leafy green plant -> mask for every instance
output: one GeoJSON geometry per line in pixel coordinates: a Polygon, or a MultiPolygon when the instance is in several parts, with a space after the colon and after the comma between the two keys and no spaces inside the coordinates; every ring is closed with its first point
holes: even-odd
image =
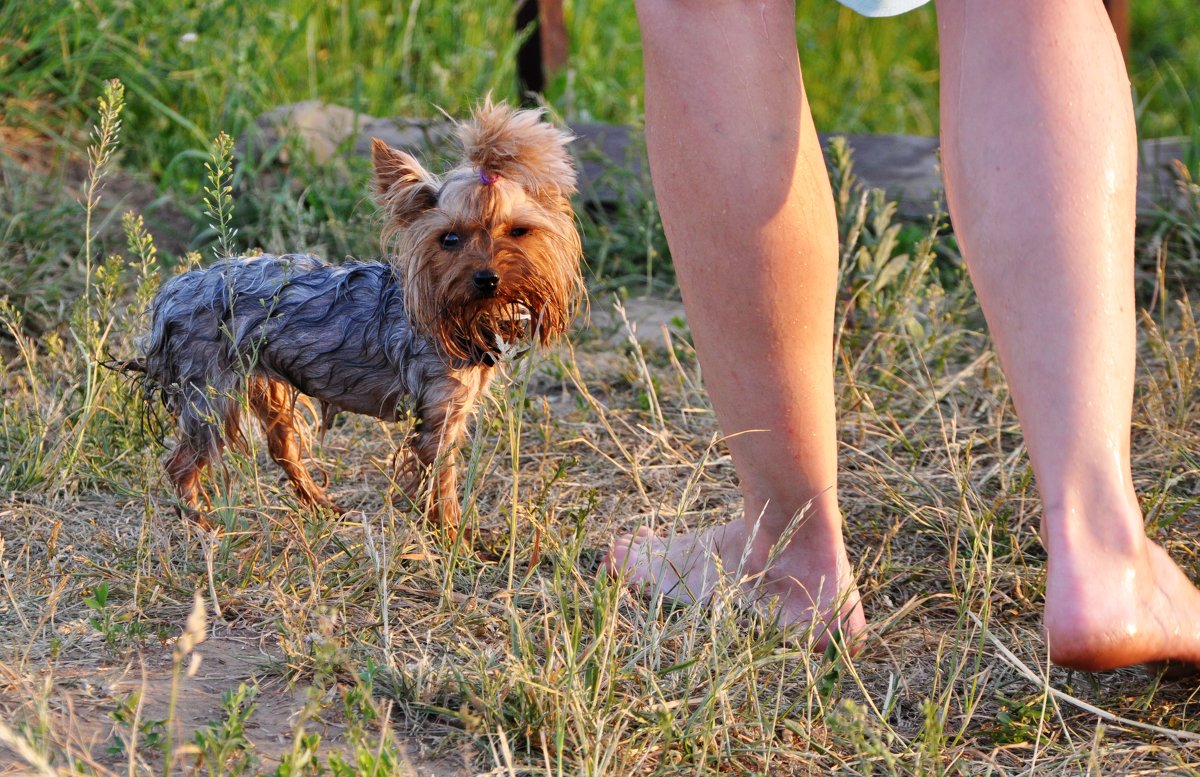
{"type": "Polygon", "coordinates": [[[106,642],[110,643],[110,647],[115,646],[114,631],[113,627],[114,623],[112,612],[108,606],[108,600],[109,586],[107,582],[101,582],[93,590],[92,595],[83,599],[84,604],[95,613],[89,620],[91,626],[105,636],[106,642]]]}
{"type": "Polygon", "coordinates": [[[1010,698],[999,694],[997,700],[1000,706],[996,713],[996,727],[994,735],[997,741],[1004,744],[1027,743],[1035,741],[1038,735],[1044,713],[1045,703],[1044,698],[1038,697],[1023,700],[1010,698]]]}
{"type": "Polygon", "coordinates": [[[211,776],[252,774],[257,762],[253,744],[247,739],[245,727],[256,708],[255,699],[258,693],[258,686],[239,683],[237,688],[226,691],[222,697],[223,719],[198,728],[193,734],[192,741],[199,750],[198,761],[211,776]]]}
{"type": "Polygon", "coordinates": [[[105,580],[94,587],[90,596],[85,596],[81,602],[93,613],[89,618],[89,624],[104,637],[105,643],[111,652],[126,646],[140,641],[150,634],[150,629],[144,624],[130,614],[119,615],[110,602],[110,586],[105,580]]]}
{"type": "Polygon", "coordinates": [[[167,721],[143,716],[142,694],[136,690],[115,699],[115,707],[109,714],[118,727],[113,733],[113,740],[108,749],[109,755],[126,755],[141,748],[145,748],[163,753],[167,739],[166,735],[167,721]]]}

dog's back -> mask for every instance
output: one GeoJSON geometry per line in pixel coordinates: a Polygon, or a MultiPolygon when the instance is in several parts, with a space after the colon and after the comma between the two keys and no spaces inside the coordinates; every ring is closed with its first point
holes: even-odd
{"type": "Polygon", "coordinates": [[[430,344],[414,336],[403,313],[402,293],[388,264],[352,262],[337,267],[308,255],[267,256],[231,259],[175,277],[165,284],[152,304],[152,329],[143,343],[147,379],[177,416],[211,408],[211,396],[229,396],[244,376],[255,374],[288,382],[302,392],[338,408],[389,419],[394,418],[397,401],[413,381],[407,374],[434,359],[430,344]]]}

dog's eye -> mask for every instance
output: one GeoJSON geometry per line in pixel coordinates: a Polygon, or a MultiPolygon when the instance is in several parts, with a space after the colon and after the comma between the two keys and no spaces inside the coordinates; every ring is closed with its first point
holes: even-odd
{"type": "Polygon", "coordinates": [[[509,236],[513,238],[517,238],[521,237],[525,235],[529,232],[529,229],[524,227],[514,227],[509,231],[509,236]]]}
{"type": "Polygon", "coordinates": [[[443,249],[452,250],[458,248],[461,243],[461,238],[456,232],[447,232],[440,237],[440,244],[443,249]]]}

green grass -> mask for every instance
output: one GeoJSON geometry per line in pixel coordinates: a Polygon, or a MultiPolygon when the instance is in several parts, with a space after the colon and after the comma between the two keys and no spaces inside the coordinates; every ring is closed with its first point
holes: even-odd
{"type": "MultiPolygon", "coordinates": [[[[513,53],[519,44],[508,5],[419,1],[318,3],[214,0],[191,4],[93,0],[75,3],[10,3],[0,10],[0,95],[5,116],[75,143],[88,100],[105,78],[120,77],[132,95],[128,123],[138,142],[126,149],[138,168],[161,176],[182,153],[199,148],[221,130],[236,135],[252,117],[273,105],[307,99],[324,99],[378,115],[434,116],[438,107],[458,114],[487,90],[506,98],[516,98],[513,53]]],[[[830,1],[801,7],[796,28],[817,126],[829,131],[935,133],[937,129],[936,28],[932,6],[893,19],[867,20],[830,1]]],[[[569,66],[548,89],[547,101],[568,118],[634,123],[641,116],[641,55],[635,16],[626,0],[576,0],[565,4],[571,44],[569,66]]],[[[1144,136],[1191,135],[1196,117],[1194,94],[1200,79],[1200,12],[1187,0],[1134,4],[1131,74],[1144,136]]]]}
{"type": "MultiPolygon", "coordinates": [[[[307,99],[322,99],[381,116],[436,116],[440,108],[458,115],[488,90],[502,98],[517,98],[513,54],[519,43],[509,5],[423,1],[310,3],[213,0],[190,4],[98,0],[63,2],[44,7],[34,3],[6,3],[0,10],[0,124],[7,148],[59,163],[81,153],[93,98],[106,78],[119,77],[129,91],[123,168],[182,208],[190,226],[172,222],[164,255],[173,259],[189,247],[202,249],[213,237],[202,209],[199,185],[210,143],[221,131],[238,138],[256,116],[276,105],[307,99]]],[[[866,20],[834,2],[804,4],[797,18],[797,35],[810,99],[819,128],[832,132],[938,132],[936,25],[932,6],[892,19],[866,20]]],[[[348,177],[340,169],[298,168],[286,185],[259,175],[273,159],[243,160],[232,183],[248,191],[236,227],[247,243],[279,250],[307,249],[333,256],[376,254],[364,208],[361,162],[351,163],[348,177]]],[[[545,98],[554,111],[571,121],[592,120],[638,124],[642,117],[641,54],[635,15],[627,0],[576,0],[565,4],[571,45],[569,64],[550,84],[545,98]]],[[[1187,0],[1134,4],[1131,74],[1142,137],[1183,135],[1199,141],[1195,95],[1200,84],[1200,12],[1187,0]]],[[[0,286],[10,297],[27,299],[31,322],[39,326],[75,293],[52,280],[73,252],[54,236],[74,234],[57,226],[70,218],[70,201],[53,194],[67,182],[5,175],[0,214],[9,218],[3,259],[15,256],[33,272],[17,274],[0,265],[0,286]],[[16,212],[32,198],[43,208],[16,212]]],[[[653,206],[587,226],[588,251],[605,271],[603,282],[629,287],[671,285],[653,206]]],[[[1200,168],[1200,143],[1194,143],[1187,161],[1195,178],[1200,168]]]]}
{"type": "MultiPolygon", "coordinates": [[[[414,0],[397,4],[80,3],[41,9],[28,2],[0,5],[0,130],[11,155],[0,164],[0,528],[0,765],[40,774],[830,774],[1200,773],[1196,751],[1171,739],[1198,735],[1194,690],[1128,670],[1098,677],[1048,668],[1039,624],[1045,559],[1037,535],[1040,510],[1008,395],[951,235],[925,224],[898,225],[885,198],[856,190],[846,151],[830,148],[843,242],[837,348],[842,503],[850,548],[874,633],[857,657],[814,654],[739,606],[735,590],[723,590],[708,607],[675,607],[637,597],[596,572],[607,541],[645,521],[665,529],[718,524],[739,514],[739,494],[682,320],[652,332],[647,314],[677,302],[624,300],[645,340],[633,340],[612,307],[612,291],[670,288],[670,272],[653,199],[585,218],[594,322],[557,350],[517,365],[483,408],[468,454],[467,519],[479,529],[479,556],[462,552],[399,506],[390,459],[403,430],[355,416],[331,430],[314,454],[337,500],[354,510],[341,521],[297,505],[258,441],[213,472],[206,485],[225,531],[213,538],[178,518],[159,465],[161,417],[99,362],[135,353],[145,303],[164,275],[233,247],[375,255],[377,226],[365,197],[366,165],[244,164],[229,172],[218,132],[235,135],[260,111],[277,103],[319,96],[379,114],[459,111],[487,89],[512,98],[512,35],[506,11],[414,0]],[[127,87],[113,163],[88,174],[86,149],[104,79],[115,74],[127,87]]],[[[1148,226],[1139,244],[1141,320],[1133,470],[1151,533],[1195,577],[1200,483],[1200,365],[1195,300],[1200,298],[1200,188],[1148,226]]],[[[810,93],[821,125],[846,130],[934,132],[932,13],[868,23],[828,2],[803,9],[798,25],[810,93]]],[[[641,117],[637,32],[628,4],[575,1],[567,6],[576,51],[548,99],[562,116],[636,122],[641,117]]],[[[1197,15],[1184,0],[1135,4],[1134,79],[1144,131],[1193,134],[1197,15]]],[[[613,182],[635,192],[647,182],[614,169],[613,182]]]]}

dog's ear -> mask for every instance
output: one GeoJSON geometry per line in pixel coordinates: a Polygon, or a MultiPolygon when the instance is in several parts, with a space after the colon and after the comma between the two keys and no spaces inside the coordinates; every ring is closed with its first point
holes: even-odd
{"type": "Polygon", "coordinates": [[[372,198],[382,208],[389,219],[401,224],[408,224],[437,205],[437,179],[425,170],[415,158],[405,152],[392,148],[378,138],[373,138],[371,151],[374,174],[372,198]]]}

